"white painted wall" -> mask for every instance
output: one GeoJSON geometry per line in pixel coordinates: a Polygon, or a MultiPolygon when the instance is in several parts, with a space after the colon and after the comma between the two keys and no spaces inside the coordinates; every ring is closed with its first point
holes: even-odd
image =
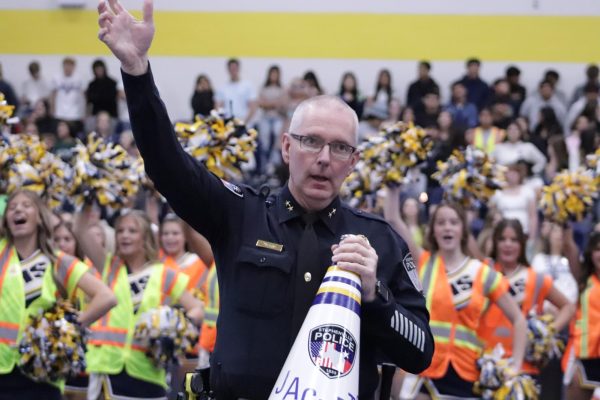
{"type": "MultiPolygon", "coordinates": [[[[340,12],[377,13],[462,14],[557,15],[573,15],[600,16],[600,0],[451,0],[275,0],[229,0],[225,1],[203,0],[155,0],[155,8],[165,10],[225,11],[340,12]]],[[[258,86],[262,85],[268,65],[277,64],[281,66],[285,83],[311,69],[315,70],[326,92],[333,93],[337,91],[342,73],[349,70],[357,74],[361,91],[366,95],[371,94],[378,69],[385,67],[391,69],[396,90],[404,100],[407,86],[415,78],[417,61],[381,60],[275,59],[250,58],[242,60],[242,77],[251,80],[258,86]]],[[[155,57],[150,60],[164,100],[174,119],[187,118],[191,113],[189,102],[196,76],[201,73],[209,74],[215,88],[226,82],[225,58],[155,57]]],[[[561,72],[561,86],[570,97],[574,86],[583,81],[585,65],[572,63],[518,63],[522,71],[522,80],[529,90],[534,90],[544,71],[550,67],[561,72]]],[[[27,78],[27,64],[34,59],[41,61],[43,74],[48,78],[60,73],[61,56],[15,55],[0,54],[0,62],[3,66],[5,78],[19,91],[21,83],[27,78]]],[[[442,87],[442,97],[447,98],[449,84],[464,73],[463,60],[438,62],[433,59],[433,75],[442,87]]],[[[0,0],[0,9],[52,9],[58,7],[61,0],[0,0]]],[[[503,62],[487,62],[483,59],[482,77],[489,82],[502,75],[510,60],[503,62]]],[[[78,73],[86,80],[91,79],[91,63],[95,57],[75,55],[78,61],[78,73]]],[[[105,56],[111,75],[120,79],[117,60],[105,56]]],[[[126,7],[140,8],[143,0],[121,0],[126,7]]],[[[95,8],[98,2],[94,0],[79,0],[87,8],[95,8]]]]}
{"type": "MultiPolygon", "coordinates": [[[[416,78],[416,61],[336,59],[275,59],[247,58],[242,60],[242,77],[254,82],[257,88],[264,82],[266,71],[271,64],[278,64],[282,69],[284,84],[289,83],[293,78],[301,76],[307,69],[313,69],[317,74],[325,91],[329,93],[337,92],[342,74],[349,70],[357,74],[362,95],[371,95],[374,88],[376,76],[379,70],[384,67],[392,70],[394,88],[404,102],[407,86],[416,78]]],[[[227,82],[227,77],[224,58],[160,57],[155,57],[150,60],[162,97],[173,119],[183,119],[191,117],[191,108],[189,104],[196,76],[201,73],[207,73],[215,88],[227,82]]],[[[522,72],[522,81],[529,91],[535,90],[545,70],[552,67],[562,75],[559,86],[570,97],[575,86],[581,84],[584,79],[585,64],[565,63],[529,63],[517,63],[522,72]]],[[[62,56],[10,55],[0,55],[0,62],[3,67],[5,79],[12,83],[18,93],[22,83],[28,76],[27,65],[33,58],[41,62],[43,76],[50,78],[60,73],[62,56]]],[[[432,74],[442,88],[442,98],[447,99],[450,84],[464,74],[464,61],[433,62],[432,74]]],[[[484,62],[481,73],[483,79],[489,82],[504,75],[504,71],[509,62],[484,62]]],[[[87,56],[76,56],[78,74],[86,81],[92,80],[91,64],[95,57],[87,56]]],[[[108,65],[109,74],[120,80],[119,63],[114,57],[102,57],[108,65]]]]}

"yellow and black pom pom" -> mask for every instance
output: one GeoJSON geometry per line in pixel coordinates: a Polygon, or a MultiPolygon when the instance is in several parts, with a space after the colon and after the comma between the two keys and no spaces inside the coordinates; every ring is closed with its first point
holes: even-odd
{"type": "Polygon", "coordinates": [[[534,380],[528,375],[518,374],[511,368],[509,360],[502,358],[504,351],[502,345],[498,345],[492,352],[485,354],[477,360],[477,365],[480,370],[480,375],[479,380],[474,383],[473,391],[485,400],[537,400],[539,395],[539,389],[534,380]]]}
{"type": "Polygon", "coordinates": [[[237,181],[242,180],[241,164],[248,162],[255,150],[257,134],[256,130],[247,128],[242,120],[234,118],[225,118],[214,109],[209,116],[203,119],[197,116],[193,124],[181,123],[176,123],[175,130],[184,149],[194,158],[205,165],[209,170],[222,179],[237,181]]]}
{"type": "Polygon", "coordinates": [[[114,211],[127,206],[127,201],[137,193],[140,181],[137,167],[134,161],[129,156],[124,148],[117,144],[106,143],[102,138],[94,133],[89,134],[86,143],[78,142],[74,149],[71,164],[73,171],[70,194],[70,198],[76,207],[80,208],[87,204],[95,202],[102,206],[107,207],[109,211],[114,211]]]}
{"type": "Polygon", "coordinates": [[[450,201],[459,203],[466,208],[477,208],[490,199],[498,188],[502,187],[505,180],[504,176],[505,168],[497,164],[483,151],[469,145],[463,152],[456,149],[446,162],[438,161],[438,171],[431,176],[438,181],[444,190],[444,196],[450,201]]]}
{"type": "Polygon", "coordinates": [[[359,145],[360,159],[353,171],[345,181],[342,190],[342,195],[351,206],[356,207],[375,204],[378,190],[386,186],[393,186],[401,184],[405,181],[408,170],[426,160],[433,144],[422,128],[399,122],[362,141],[359,145]]]}
{"type": "Polygon", "coordinates": [[[543,368],[551,359],[556,358],[560,359],[564,348],[564,343],[558,336],[553,324],[554,318],[552,314],[537,315],[536,311],[531,311],[528,317],[527,322],[528,329],[527,334],[527,340],[525,356],[525,360],[539,368],[543,368]]]}
{"type": "Polygon", "coordinates": [[[0,93],[0,127],[5,124],[12,124],[18,122],[18,118],[12,118],[15,108],[15,106],[7,103],[5,96],[1,91],[0,93]]]}
{"type": "Polygon", "coordinates": [[[40,141],[38,137],[22,134],[15,134],[8,137],[0,145],[0,187],[10,193],[18,189],[30,190],[38,194],[47,204],[51,209],[58,209],[64,202],[68,193],[70,170],[67,164],[58,157],[47,151],[44,143],[40,141]]]}
{"type": "Polygon", "coordinates": [[[198,338],[198,329],[185,316],[184,312],[180,309],[167,306],[160,306],[141,315],[134,332],[134,344],[142,347],[146,349],[146,354],[153,362],[157,367],[165,369],[171,365],[179,363],[179,358],[192,351],[198,338]]]}
{"type": "Polygon", "coordinates": [[[58,302],[51,308],[45,311],[41,310],[38,315],[30,316],[27,326],[24,328],[22,337],[18,347],[20,355],[18,365],[22,372],[35,381],[54,382],[58,380],[76,376],[84,372],[86,367],[85,354],[86,331],[77,320],[77,311],[69,302],[58,302]]]}
{"type": "Polygon", "coordinates": [[[541,211],[546,219],[560,224],[564,224],[568,221],[580,221],[592,207],[595,199],[598,195],[598,186],[591,172],[581,169],[575,172],[564,171],[555,176],[551,183],[543,188],[540,204],[541,211]]]}

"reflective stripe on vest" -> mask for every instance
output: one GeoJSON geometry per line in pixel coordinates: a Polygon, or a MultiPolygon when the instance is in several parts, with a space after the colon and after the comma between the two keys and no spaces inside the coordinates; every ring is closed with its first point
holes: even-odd
{"type": "Polygon", "coordinates": [[[92,331],[89,338],[88,342],[91,344],[101,345],[102,344],[108,344],[119,347],[124,347],[126,343],[127,339],[127,329],[112,328],[104,327],[95,327],[92,331]]]}
{"type": "MultiPolygon", "coordinates": [[[[91,328],[91,331],[88,342],[94,345],[101,345],[106,344],[120,347],[124,347],[126,343],[128,330],[124,328],[116,328],[108,326],[111,313],[110,311],[102,316],[91,328]]],[[[121,266],[121,260],[116,256],[112,256],[111,260],[107,260],[103,273],[106,283],[114,294],[114,287],[117,281],[117,277],[121,266]]]]}
{"type": "Polygon", "coordinates": [[[448,343],[451,335],[452,325],[450,322],[434,321],[430,321],[430,328],[435,340],[438,340],[439,342],[448,343]]]}
{"type": "Polygon", "coordinates": [[[576,326],[580,332],[579,347],[577,350],[579,350],[579,358],[589,358],[589,350],[588,346],[590,325],[589,314],[590,298],[594,284],[593,279],[593,275],[589,277],[587,286],[582,295],[580,300],[581,318],[576,321],[576,326]]]}
{"type": "MultiPolygon", "coordinates": [[[[3,343],[11,345],[16,343],[18,337],[20,325],[16,323],[4,322],[0,321],[0,343],[3,343]]],[[[9,268],[9,263],[11,256],[12,248],[7,241],[4,241],[5,245],[0,254],[0,297],[3,286],[4,279],[5,275],[9,268]]]]}
{"type": "Polygon", "coordinates": [[[457,325],[456,328],[454,341],[455,345],[459,346],[464,347],[477,352],[481,350],[482,344],[477,335],[476,332],[462,325],[457,325]]]}
{"type": "Polygon", "coordinates": [[[19,324],[4,322],[0,322],[0,343],[3,343],[11,345],[16,343],[18,337],[19,329],[19,324]]]}
{"type": "Polygon", "coordinates": [[[163,269],[162,285],[161,290],[161,304],[170,304],[170,296],[176,282],[177,272],[165,266],[163,269]]]}
{"type": "Polygon", "coordinates": [[[437,279],[439,270],[441,263],[441,257],[435,257],[428,253],[428,258],[423,262],[428,265],[421,269],[421,277],[423,289],[426,297],[426,307],[429,311],[431,308],[433,295],[433,291],[431,287],[432,283],[435,283],[437,279]]]}
{"type": "Polygon", "coordinates": [[[486,271],[486,275],[484,279],[484,294],[486,295],[490,293],[495,287],[497,283],[501,280],[501,276],[490,268],[486,271]]]}
{"type": "Polygon", "coordinates": [[[203,323],[211,327],[215,327],[218,316],[219,310],[219,293],[217,273],[215,264],[214,263],[208,273],[208,282],[207,305],[205,308],[205,315],[203,323]]]}

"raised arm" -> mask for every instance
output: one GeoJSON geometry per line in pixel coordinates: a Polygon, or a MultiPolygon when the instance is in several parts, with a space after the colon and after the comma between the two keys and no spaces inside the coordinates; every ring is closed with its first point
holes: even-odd
{"type": "Polygon", "coordinates": [[[108,5],[101,0],[98,7],[100,28],[98,36],[121,62],[124,84],[132,128],[136,143],[144,160],[146,171],[160,193],[165,196],[176,213],[213,243],[220,238],[226,238],[229,232],[223,227],[232,226],[227,222],[232,219],[240,220],[241,207],[234,202],[241,197],[231,193],[218,178],[210,173],[183,150],[177,139],[171,122],[154,82],[148,60],[148,53],[154,34],[153,9],[152,0],[144,0],[142,21],[135,20],[122,6],[117,0],[109,0],[108,5]]]}
{"type": "Polygon", "coordinates": [[[384,218],[404,240],[407,244],[410,252],[418,263],[423,249],[416,244],[408,227],[401,217],[400,210],[400,187],[393,188],[387,188],[384,204],[384,218]]]}
{"type": "Polygon", "coordinates": [[[102,274],[107,255],[106,250],[101,246],[99,244],[90,231],[91,224],[90,221],[91,206],[87,205],[75,216],[74,231],[78,239],[79,244],[84,254],[91,260],[93,265],[100,274],[102,274]]]}
{"type": "Polygon", "coordinates": [[[189,226],[189,224],[185,224],[185,234],[186,242],[191,250],[199,256],[208,268],[213,263],[214,258],[210,244],[206,238],[189,226]]]}

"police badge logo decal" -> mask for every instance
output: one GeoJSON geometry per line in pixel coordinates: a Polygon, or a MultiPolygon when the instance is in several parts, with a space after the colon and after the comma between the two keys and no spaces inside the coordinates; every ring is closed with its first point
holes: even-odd
{"type": "Polygon", "coordinates": [[[412,256],[410,253],[404,257],[403,261],[403,265],[411,281],[415,288],[421,292],[423,292],[422,284],[418,276],[417,269],[412,256]]]}
{"type": "Polygon", "coordinates": [[[339,325],[328,324],[318,326],[310,330],[309,334],[308,347],[310,357],[314,365],[330,379],[340,378],[349,374],[353,367],[357,348],[355,339],[352,334],[343,327],[339,325]]]}

